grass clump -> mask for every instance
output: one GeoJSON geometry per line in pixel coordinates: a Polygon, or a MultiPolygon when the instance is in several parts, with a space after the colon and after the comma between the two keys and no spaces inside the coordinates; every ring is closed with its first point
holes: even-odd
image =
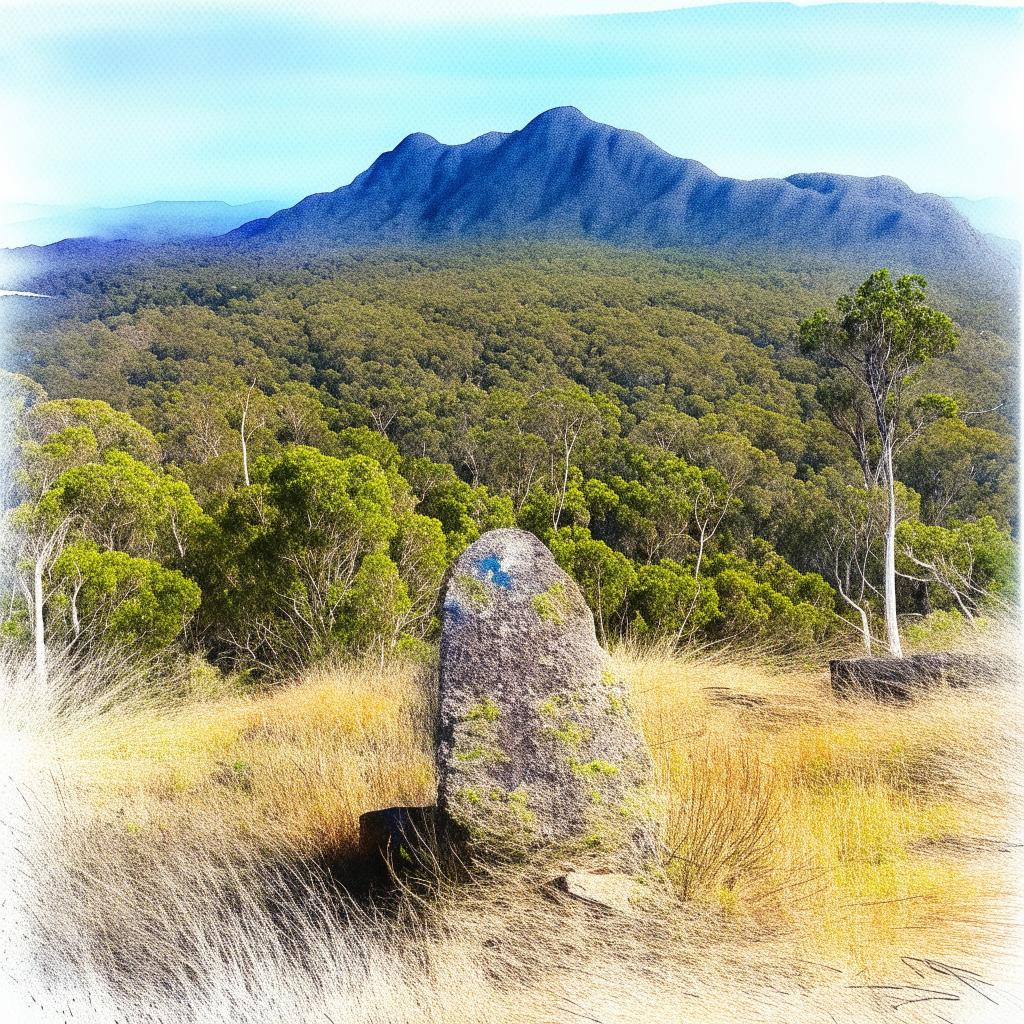
{"type": "Polygon", "coordinates": [[[825,672],[781,672],[769,663],[619,653],[621,672],[631,683],[668,805],[668,873],[684,899],[727,907],[730,913],[799,932],[809,955],[829,955],[864,969],[884,962],[902,947],[908,934],[949,954],[979,936],[977,921],[999,913],[1000,867],[991,857],[965,858],[962,851],[979,835],[989,851],[1007,834],[1013,758],[1013,700],[1007,691],[936,690],[907,705],[889,705],[869,699],[839,700],[832,694],[825,672]]]}
{"type": "Polygon", "coordinates": [[[55,756],[83,799],[103,819],[138,821],[141,831],[166,838],[191,833],[216,835],[219,848],[257,842],[266,856],[350,855],[358,844],[358,815],[377,807],[424,804],[434,802],[434,755],[431,737],[432,706],[422,670],[412,665],[325,667],[308,673],[291,685],[266,693],[183,702],[149,700],[112,706],[97,717],[71,723],[55,756]]]}

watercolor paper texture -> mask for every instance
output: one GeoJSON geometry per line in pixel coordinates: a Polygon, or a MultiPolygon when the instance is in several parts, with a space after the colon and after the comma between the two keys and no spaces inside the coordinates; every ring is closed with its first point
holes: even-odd
{"type": "Polygon", "coordinates": [[[1024,1016],[1019,476],[1023,7],[1012,3],[695,3],[631,0],[151,4],[0,1],[0,1018],[29,1022],[460,1024],[777,1021],[1007,1022],[1024,1016]]]}

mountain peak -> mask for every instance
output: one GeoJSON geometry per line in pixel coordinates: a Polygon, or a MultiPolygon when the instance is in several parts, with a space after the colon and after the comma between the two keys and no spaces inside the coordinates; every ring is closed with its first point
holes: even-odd
{"type": "Polygon", "coordinates": [[[582,125],[590,126],[598,124],[581,112],[576,106],[565,105],[548,109],[537,115],[524,128],[540,124],[569,125],[577,126],[582,125]]]}
{"type": "MultiPolygon", "coordinates": [[[[590,119],[574,106],[561,106],[546,110],[529,121],[517,134],[527,137],[543,138],[554,142],[587,137],[594,137],[604,132],[614,132],[618,130],[590,119]]],[[[621,132],[625,136],[631,133],[621,132]]]]}
{"type": "Polygon", "coordinates": [[[407,151],[434,147],[440,145],[439,141],[429,134],[421,132],[413,132],[404,137],[394,148],[392,152],[407,151]]]}

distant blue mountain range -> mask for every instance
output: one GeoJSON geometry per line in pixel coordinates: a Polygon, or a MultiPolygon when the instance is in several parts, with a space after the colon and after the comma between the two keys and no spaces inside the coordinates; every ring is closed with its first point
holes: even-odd
{"type": "Polygon", "coordinates": [[[958,197],[948,197],[953,206],[962,213],[975,228],[984,233],[991,234],[1006,239],[1020,240],[1024,230],[1024,211],[1018,203],[1011,199],[993,197],[973,199],[958,197]]]}
{"type": "Polygon", "coordinates": [[[671,156],[642,135],[591,121],[574,107],[560,107],[542,113],[517,132],[485,134],[462,145],[446,145],[425,134],[411,134],[342,189],[307,197],[292,207],[243,225],[226,235],[221,243],[252,248],[422,242],[457,239],[512,238],[586,238],[618,243],[663,246],[769,247],[869,259],[901,259],[919,266],[954,266],[996,258],[995,249],[946,198],[915,192],[897,178],[864,178],[824,173],[796,174],[784,179],[740,180],[719,176],[698,161],[671,156]]]}
{"type": "Polygon", "coordinates": [[[0,209],[0,247],[16,247],[28,245],[48,245],[64,239],[90,237],[108,240],[123,239],[147,243],[183,241],[219,235],[255,218],[264,217],[281,208],[282,202],[267,200],[235,205],[217,201],[160,201],[124,207],[46,206],[27,204],[0,209]]]}
{"type": "MultiPolygon", "coordinates": [[[[61,241],[8,252],[10,266],[39,269],[120,260],[151,246],[185,244],[191,249],[269,253],[291,250],[493,239],[589,239],[630,245],[797,251],[850,260],[917,267],[1014,269],[1019,256],[1016,244],[981,233],[971,220],[988,227],[1010,223],[1002,206],[917,193],[894,177],[865,178],[827,173],[796,174],[783,179],[740,180],[717,175],[698,161],[671,156],[642,135],[591,121],[574,107],[558,107],[540,114],[518,132],[486,134],[461,145],[446,145],[425,134],[411,134],[342,189],[309,196],[285,210],[273,201],[236,206],[215,202],[160,202],[130,207],[52,213],[23,222],[61,241]]],[[[28,270],[4,273],[0,284],[14,287],[32,277],[28,270]]]]}

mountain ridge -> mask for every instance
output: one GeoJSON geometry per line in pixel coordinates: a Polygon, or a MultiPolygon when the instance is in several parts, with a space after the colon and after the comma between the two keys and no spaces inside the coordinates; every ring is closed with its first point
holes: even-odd
{"type": "Polygon", "coordinates": [[[426,242],[457,239],[578,238],[656,246],[766,246],[868,258],[900,258],[920,266],[999,261],[1000,255],[951,203],[938,195],[917,192],[892,176],[860,177],[820,172],[747,180],[719,176],[700,161],[673,156],[639,133],[594,122],[575,107],[557,107],[542,113],[515,132],[490,132],[460,144],[445,144],[422,132],[411,133],[342,188],[308,196],[290,208],[242,225],[221,237],[220,244],[259,248],[279,246],[426,242]]]}

